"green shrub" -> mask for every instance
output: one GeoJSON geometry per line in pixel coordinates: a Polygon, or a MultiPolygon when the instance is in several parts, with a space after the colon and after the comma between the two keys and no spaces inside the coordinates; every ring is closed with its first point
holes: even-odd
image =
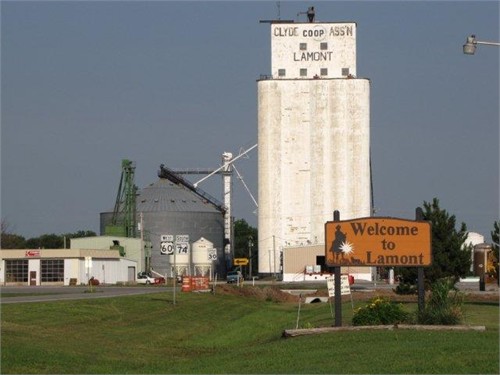
{"type": "Polygon", "coordinates": [[[403,282],[402,282],[394,289],[393,290],[394,292],[400,295],[413,295],[418,293],[418,290],[416,285],[411,283],[403,282]]]}
{"type": "Polygon", "coordinates": [[[439,325],[455,325],[461,323],[463,316],[463,304],[464,300],[463,293],[461,293],[454,287],[455,281],[451,278],[443,278],[445,279],[440,279],[431,285],[431,293],[426,303],[424,310],[418,313],[417,319],[420,324],[439,325]]]}
{"type": "Polygon", "coordinates": [[[409,317],[408,313],[404,311],[401,304],[392,303],[390,300],[380,297],[376,297],[369,302],[365,307],[358,308],[355,312],[353,316],[352,322],[354,326],[369,325],[385,325],[396,324],[408,321],[409,317]]]}

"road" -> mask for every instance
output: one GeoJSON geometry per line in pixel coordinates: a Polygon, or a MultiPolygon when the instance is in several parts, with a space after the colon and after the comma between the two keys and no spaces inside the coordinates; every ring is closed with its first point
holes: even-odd
{"type": "Polygon", "coordinates": [[[119,286],[94,286],[91,293],[88,286],[4,286],[0,287],[0,300],[1,304],[16,303],[39,302],[82,299],[107,298],[121,296],[146,294],[157,293],[168,291],[172,291],[172,287],[160,286],[152,286],[135,286],[131,287],[119,286]],[[3,297],[4,294],[18,294],[18,296],[7,297],[3,297]]]}

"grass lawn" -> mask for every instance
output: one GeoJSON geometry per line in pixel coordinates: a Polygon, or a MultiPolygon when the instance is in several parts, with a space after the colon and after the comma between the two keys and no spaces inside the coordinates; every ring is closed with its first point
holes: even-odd
{"type": "MultiPolygon", "coordinates": [[[[1,328],[1,374],[103,374],[246,373],[285,373],[357,374],[361,373],[434,374],[499,374],[499,309],[498,302],[465,304],[465,324],[487,326],[486,332],[466,331],[352,331],[284,339],[280,337],[284,329],[296,328],[298,304],[289,302],[284,303],[221,293],[178,293],[174,307],[171,293],[161,292],[155,294],[102,299],[2,305],[1,328]]],[[[331,326],[333,322],[330,305],[326,303],[301,305],[299,327],[331,326]]],[[[351,301],[343,304],[343,325],[349,325],[352,314],[351,301]]],[[[409,309],[417,308],[412,302],[405,306],[409,309]]],[[[357,300],[355,307],[365,303],[357,300]]]]}

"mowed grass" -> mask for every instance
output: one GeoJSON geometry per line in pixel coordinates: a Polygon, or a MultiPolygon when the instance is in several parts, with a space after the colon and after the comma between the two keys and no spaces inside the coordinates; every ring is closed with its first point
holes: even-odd
{"type": "MultiPolygon", "coordinates": [[[[281,335],[284,329],[296,328],[298,305],[293,303],[280,303],[233,295],[202,293],[178,293],[174,307],[171,293],[161,292],[154,294],[104,299],[2,305],[1,328],[1,374],[145,374],[206,373],[213,374],[312,373],[331,374],[387,373],[408,374],[499,374],[499,310],[498,303],[466,303],[466,324],[487,326],[486,332],[466,331],[348,331],[284,339],[281,335]]],[[[301,305],[299,327],[331,326],[333,322],[330,305],[326,303],[301,305]]],[[[351,302],[343,304],[343,325],[349,325],[352,314],[351,302]]],[[[407,304],[409,310],[416,308],[414,304],[407,304]]],[[[359,306],[364,302],[355,302],[359,306]]]]}

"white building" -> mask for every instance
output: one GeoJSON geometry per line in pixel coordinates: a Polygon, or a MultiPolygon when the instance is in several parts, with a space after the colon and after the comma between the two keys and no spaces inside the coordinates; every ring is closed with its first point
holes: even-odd
{"type": "Polygon", "coordinates": [[[474,250],[473,250],[476,245],[484,244],[485,242],[484,236],[476,232],[467,232],[467,237],[462,247],[468,246],[472,246],[471,257],[471,262],[470,271],[473,272],[474,270],[474,250]]]}
{"type": "Polygon", "coordinates": [[[258,224],[259,234],[259,273],[281,273],[281,251],[286,247],[324,244],[324,230],[325,222],[333,219],[333,210],[339,210],[341,220],[371,216],[370,173],[370,80],[356,78],[356,24],[352,22],[342,23],[302,23],[271,21],[272,76],[258,81],[258,170],[259,184],[258,188],[259,204],[258,224]]]}
{"type": "Polygon", "coordinates": [[[90,278],[94,277],[102,284],[110,284],[134,282],[137,268],[137,262],[121,257],[118,250],[84,249],[73,249],[0,249],[0,285],[30,285],[34,286],[45,285],[76,285],[87,284],[90,278]]]}
{"type": "Polygon", "coordinates": [[[0,249],[0,285],[76,285],[87,284],[92,276],[102,284],[134,283],[138,272],[145,270],[149,257],[149,243],[140,239],[115,236],[96,236],[92,237],[71,238],[71,249],[0,249]]]}

